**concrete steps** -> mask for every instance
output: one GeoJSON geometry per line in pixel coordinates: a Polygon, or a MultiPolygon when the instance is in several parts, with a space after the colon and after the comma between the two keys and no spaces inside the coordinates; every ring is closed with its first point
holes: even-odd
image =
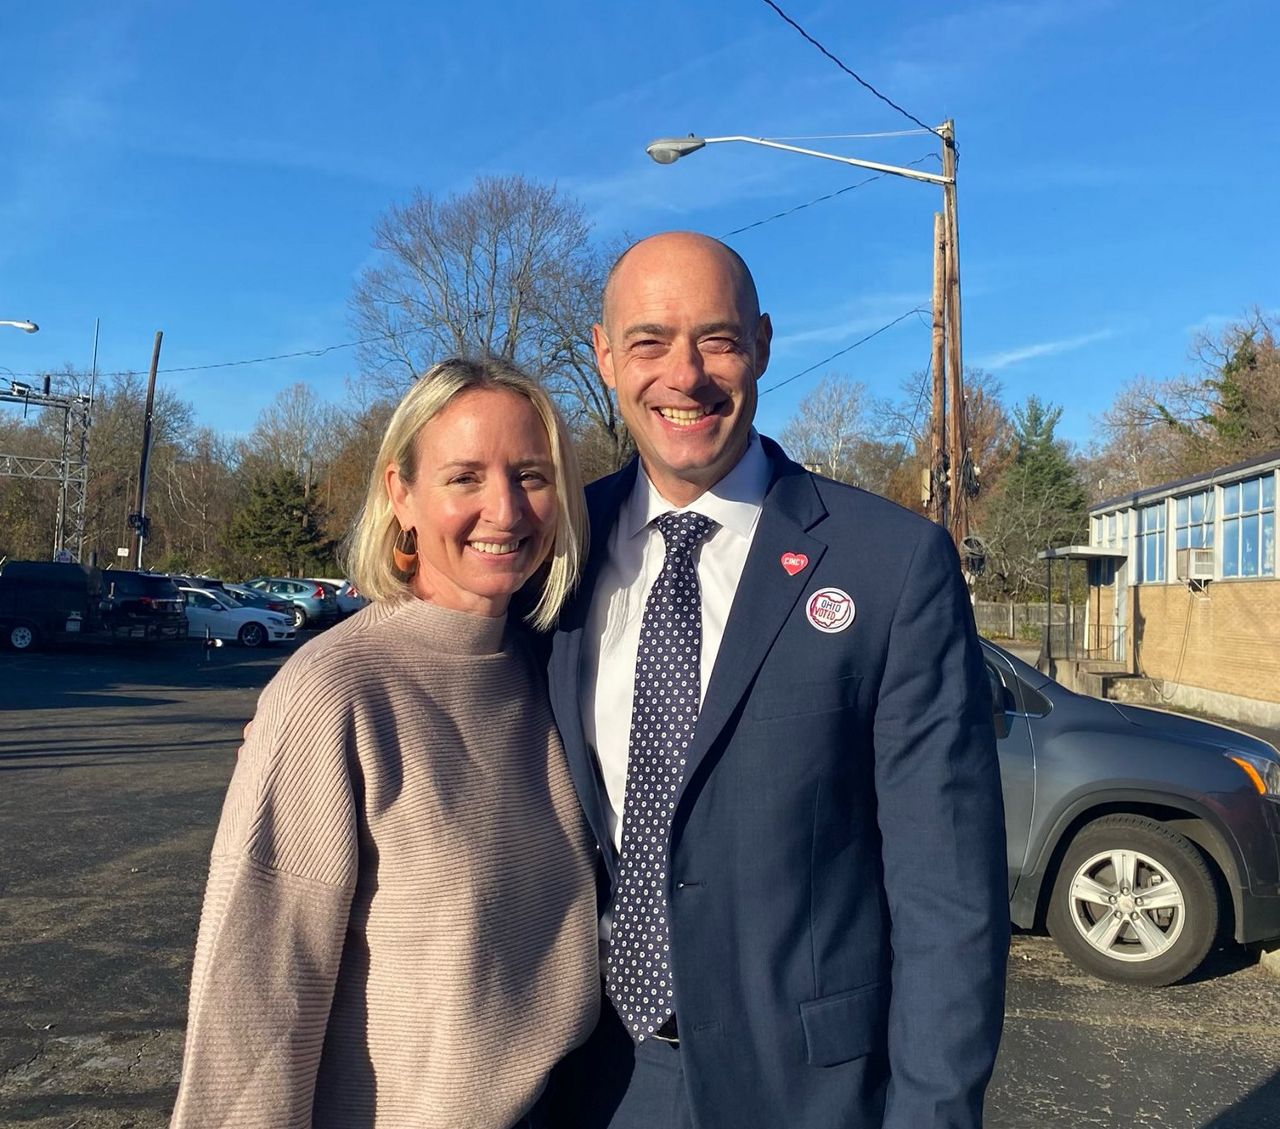
{"type": "Polygon", "coordinates": [[[1139,675],[1121,674],[1103,677],[1101,697],[1127,704],[1159,707],[1167,705],[1161,698],[1154,681],[1139,675]]]}

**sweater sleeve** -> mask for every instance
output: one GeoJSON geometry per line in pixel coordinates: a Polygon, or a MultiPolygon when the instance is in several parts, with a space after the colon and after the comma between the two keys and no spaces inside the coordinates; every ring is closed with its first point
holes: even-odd
{"type": "Polygon", "coordinates": [[[288,664],[266,688],[231,782],[216,835],[196,948],[181,1084],[171,1124],[174,1129],[214,1127],[310,1127],[315,1084],[357,873],[356,805],[348,761],[348,722],[332,685],[311,675],[303,661],[288,664]]]}

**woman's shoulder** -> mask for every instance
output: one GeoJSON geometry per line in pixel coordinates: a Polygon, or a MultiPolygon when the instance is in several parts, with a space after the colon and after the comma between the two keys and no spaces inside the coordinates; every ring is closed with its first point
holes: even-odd
{"type": "Polygon", "coordinates": [[[361,671],[382,664],[389,631],[393,631],[397,604],[373,603],[346,619],[309,639],[296,649],[268,684],[269,689],[275,684],[296,687],[321,681],[336,689],[349,681],[357,681],[361,671]]]}

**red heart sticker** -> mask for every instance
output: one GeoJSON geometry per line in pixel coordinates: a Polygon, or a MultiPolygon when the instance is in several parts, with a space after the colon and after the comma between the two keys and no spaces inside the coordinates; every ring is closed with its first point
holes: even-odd
{"type": "Polygon", "coordinates": [[[780,559],[783,568],[789,575],[794,576],[806,568],[809,561],[807,554],[788,552],[783,554],[780,559]]]}

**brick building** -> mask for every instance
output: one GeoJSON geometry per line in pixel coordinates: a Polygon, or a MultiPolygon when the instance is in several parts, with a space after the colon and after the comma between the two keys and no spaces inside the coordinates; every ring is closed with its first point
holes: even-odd
{"type": "Polygon", "coordinates": [[[1129,672],[1153,681],[1160,701],[1258,724],[1280,724],[1280,580],[1277,556],[1277,489],[1280,478],[1280,450],[1239,464],[1105,501],[1090,507],[1090,544],[1049,550],[1041,556],[1051,561],[1084,561],[1089,581],[1083,640],[1056,640],[1058,653],[1074,659],[1113,660],[1129,672]]]}

